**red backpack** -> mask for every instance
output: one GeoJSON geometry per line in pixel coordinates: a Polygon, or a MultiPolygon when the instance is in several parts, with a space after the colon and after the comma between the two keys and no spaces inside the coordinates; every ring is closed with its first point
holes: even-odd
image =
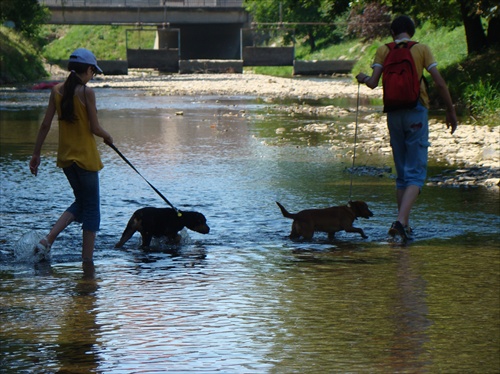
{"type": "Polygon", "coordinates": [[[390,50],[384,62],[382,82],[383,82],[383,94],[384,112],[388,112],[403,109],[413,109],[418,103],[420,92],[420,80],[418,76],[413,58],[409,49],[418,42],[410,41],[410,42],[397,44],[394,42],[386,44],[390,50]]]}

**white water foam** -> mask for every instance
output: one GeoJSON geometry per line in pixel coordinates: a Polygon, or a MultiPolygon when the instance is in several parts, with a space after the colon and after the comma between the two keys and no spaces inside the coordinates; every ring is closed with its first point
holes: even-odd
{"type": "Polygon", "coordinates": [[[169,239],[165,237],[153,237],[150,244],[150,249],[163,250],[170,250],[179,247],[183,245],[187,245],[193,243],[186,228],[183,228],[178,234],[180,238],[179,242],[174,242],[169,239]]]}
{"type": "Polygon", "coordinates": [[[20,239],[14,244],[14,254],[17,260],[21,262],[26,262],[35,263],[43,261],[49,261],[51,256],[50,252],[38,251],[40,252],[35,253],[34,249],[40,240],[44,238],[44,235],[38,231],[32,230],[22,235],[20,239]]]}

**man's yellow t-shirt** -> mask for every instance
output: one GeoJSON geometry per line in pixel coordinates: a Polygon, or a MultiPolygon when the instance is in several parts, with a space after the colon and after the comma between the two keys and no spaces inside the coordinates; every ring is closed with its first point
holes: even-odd
{"type": "MultiPolygon", "coordinates": [[[[75,121],[71,123],[63,120],[59,120],[59,141],[57,159],[57,166],[63,168],[70,167],[74,162],[81,168],[90,171],[98,171],[102,169],[103,165],[100,158],[94,136],[90,130],[90,126],[87,111],[86,105],[82,103],[76,93],[74,97],[74,107],[75,121]]],[[[61,115],[61,107],[62,95],[58,93],[55,94],[56,108],[59,118],[61,115]]]]}
{"type": "MultiPolygon", "coordinates": [[[[415,63],[415,66],[419,77],[422,77],[424,67],[428,71],[437,64],[428,46],[427,45],[418,43],[411,47],[410,51],[415,63]]],[[[378,66],[383,68],[384,61],[389,52],[389,48],[384,44],[377,49],[372,67],[378,66]]],[[[425,84],[423,80],[421,80],[420,87],[420,101],[425,107],[429,108],[429,99],[425,84]]],[[[410,41],[409,39],[395,40],[397,44],[410,41]]]]}

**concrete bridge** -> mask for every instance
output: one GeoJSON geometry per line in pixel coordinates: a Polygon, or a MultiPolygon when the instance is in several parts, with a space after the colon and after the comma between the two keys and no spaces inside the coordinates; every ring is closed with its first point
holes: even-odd
{"type": "Polygon", "coordinates": [[[58,24],[100,25],[123,24],[156,24],[169,23],[173,25],[196,24],[238,24],[243,25],[249,23],[249,15],[243,7],[243,0],[39,0],[40,3],[46,5],[51,12],[51,17],[48,23],[58,24]]]}
{"type": "MultiPolygon", "coordinates": [[[[48,7],[52,15],[47,24],[97,25],[130,25],[131,29],[126,32],[140,32],[144,26],[152,26],[157,28],[154,48],[131,47],[127,45],[127,68],[154,68],[167,72],[204,72],[221,71],[242,72],[244,66],[294,66],[294,46],[269,47],[261,44],[251,27],[250,15],[243,7],[243,0],[39,0],[40,3],[48,7]]],[[[102,65],[109,66],[109,62],[102,65]]]]}

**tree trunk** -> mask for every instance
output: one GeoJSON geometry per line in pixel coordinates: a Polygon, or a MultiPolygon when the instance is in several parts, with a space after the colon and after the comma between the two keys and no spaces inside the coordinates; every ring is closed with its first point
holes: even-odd
{"type": "Polygon", "coordinates": [[[499,48],[500,46],[500,17],[494,17],[490,19],[488,26],[488,33],[487,38],[488,44],[490,48],[499,48]]]}
{"type": "Polygon", "coordinates": [[[316,50],[316,46],[314,32],[312,29],[312,28],[309,27],[308,30],[308,39],[311,51],[312,52],[314,52],[316,50]]]}
{"type": "Polygon", "coordinates": [[[480,17],[478,15],[474,14],[469,0],[460,0],[461,12],[465,30],[468,50],[469,55],[480,52],[484,51],[487,47],[487,40],[482,26],[480,17]]]}

